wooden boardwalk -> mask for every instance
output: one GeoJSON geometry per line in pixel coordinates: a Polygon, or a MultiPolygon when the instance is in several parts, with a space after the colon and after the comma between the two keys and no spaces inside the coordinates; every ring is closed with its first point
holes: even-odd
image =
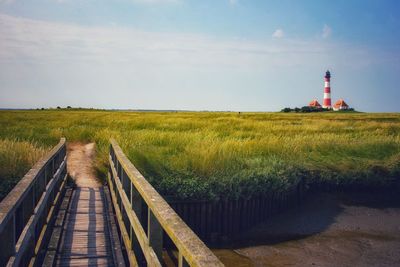
{"type": "Polygon", "coordinates": [[[63,137],[56,146],[28,172],[0,205],[0,266],[26,267],[31,266],[108,266],[125,267],[127,264],[131,266],[167,266],[171,265],[201,267],[224,266],[218,259],[183,221],[168,204],[137,170],[124,154],[116,142],[112,139],[109,157],[110,167],[108,175],[108,186],[104,186],[95,175],[93,164],[95,144],[70,143],[66,148],[66,141],[63,137]],[[177,254],[170,259],[164,257],[163,237],[165,233],[177,248],[177,254]],[[146,218],[142,212],[142,208],[146,209],[146,218]],[[69,182],[69,176],[73,182],[69,182]]]}
{"type": "Polygon", "coordinates": [[[114,262],[112,246],[112,240],[110,234],[110,227],[108,217],[107,202],[103,187],[77,187],[73,192],[69,209],[68,209],[63,233],[61,238],[61,242],[55,258],[56,266],[114,266],[114,262]]]}

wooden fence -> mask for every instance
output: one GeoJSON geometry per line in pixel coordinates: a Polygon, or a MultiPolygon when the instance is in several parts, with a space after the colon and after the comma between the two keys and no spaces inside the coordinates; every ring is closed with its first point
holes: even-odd
{"type": "Polygon", "coordinates": [[[126,157],[116,142],[111,140],[110,152],[109,157],[110,167],[108,177],[108,182],[117,219],[121,233],[122,238],[127,254],[131,266],[161,266],[164,264],[163,255],[163,238],[164,232],[175,246],[178,252],[178,266],[224,266],[218,259],[176,213],[159,194],[147,181],[126,157]]]}
{"type": "Polygon", "coordinates": [[[190,201],[167,199],[168,202],[177,213],[200,238],[209,244],[220,246],[228,243],[234,238],[259,223],[265,221],[273,215],[287,209],[298,205],[304,198],[306,194],[305,180],[302,180],[290,190],[283,192],[277,192],[266,195],[255,196],[247,199],[226,199],[215,201],[190,201]]]}
{"type": "Polygon", "coordinates": [[[59,143],[28,172],[6,197],[0,204],[0,266],[36,266],[40,265],[44,255],[46,244],[51,230],[49,226],[53,223],[57,208],[62,199],[67,178],[66,163],[66,142],[63,137],[59,143]]]}

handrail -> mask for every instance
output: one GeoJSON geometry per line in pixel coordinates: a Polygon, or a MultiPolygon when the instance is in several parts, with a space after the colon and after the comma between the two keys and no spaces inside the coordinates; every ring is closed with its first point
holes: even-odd
{"type": "Polygon", "coordinates": [[[55,210],[62,197],[64,186],[65,188],[67,174],[66,167],[66,142],[65,138],[61,138],[60,142],[48,153],[33,166],[10,192],[0,204],[0,266],[32,266],[37,265],[40,260],[44,244],[48,236],[49,230],[48,224],[51,224],[55,210]]]}
{"type": "Polygon", "coordinates": [[[163,231],[167,234],[178,250],[178,266],[197,266],[201,267],[218,266],[224,266],[219,260],[211,251],[186,224],[167,203],[163,198],[150,184],[127,158],[115,140],[111,139],[110,152],[109,158],[110,166],[108,181],[114,207],[116,211],[117,219],[130,262],[131,266],[135,266],[143,260],[147,262],[148,266],[161,266],[162,258],[162,243],[163,231]],[[147,218],[143,218],[143,213],[142,206],[146,206],[147,218]]]}

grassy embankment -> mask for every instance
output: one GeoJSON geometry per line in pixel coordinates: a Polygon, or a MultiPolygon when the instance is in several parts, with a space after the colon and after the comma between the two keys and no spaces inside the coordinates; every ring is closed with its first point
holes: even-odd
{"type": "Polygon", "coordinates": [[[302,177],[306,177],[310,183],[325,183],[337,185],[365,185],[379,187],[400,179],[400,114],[331,113],[319,114],[245,113],[161,113],[55,110],[50,111],[0,111],[0,190],[5,191],[47,150],[57,143],[60,137],[65,136],[68,141],[96,142],[98,151],[97,166],[100,172],[105,172],[109,137],[113,137],[117,140],[128,157],[152,184],[165,195],[173,195],[180,198],[213,199],[221,197],[245,197],[261,193],[284,190],[294,184],[302,177]]]}

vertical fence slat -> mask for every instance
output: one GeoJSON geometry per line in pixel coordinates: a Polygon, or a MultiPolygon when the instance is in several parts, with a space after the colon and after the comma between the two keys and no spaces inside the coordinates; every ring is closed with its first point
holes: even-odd
{"type": "Polygon", "coordinates": [[[178,259],[178,266],[181,267],[189,267],[189,265],[183,256],[181,252],[179,252],[178,259]]]}
{"type": "Polygon", "coordinates": [[[0,266],[5,266],[8,260],[11,256],[15,255],[16,234],[15,225],[15,216],[11,215],[8,219],[8,221],[2,223],[5,223],[3,230],[0,234],[1,234],[0,249],[1,253],[0,254],[0,266]]]}
{"type": "Polygon", "coordinates": [[[162,262],[163,238],[163,229],[151,210],[149,208],[148,213],[148,233],[149,245],[152,247],[160,262],[162,262]]]}

